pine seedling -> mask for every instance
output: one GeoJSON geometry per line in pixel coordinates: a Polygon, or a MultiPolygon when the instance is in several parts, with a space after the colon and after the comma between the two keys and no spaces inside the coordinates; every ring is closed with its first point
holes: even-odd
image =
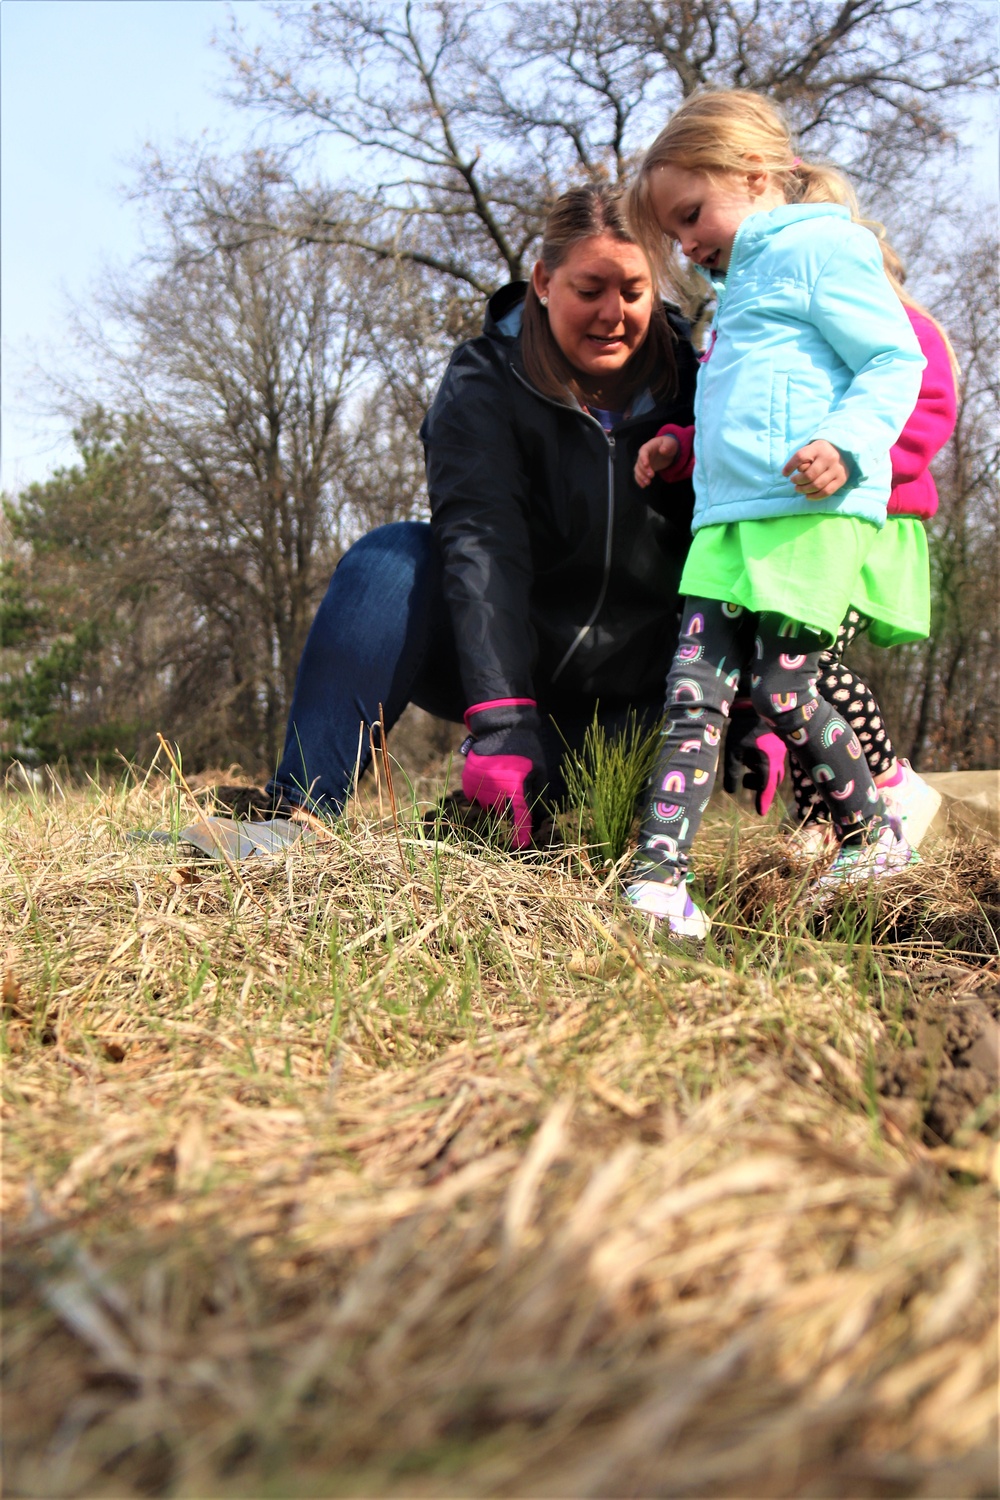
{"type": "Polygon", "coordinates": [[[648,727],[630,712],[622,732],[609,735],[599,720],[596,708],[594,718],[586,732],[581,750],[567,753],[564,770],[570,805],[579,812],[581,841],[594,849],[599,864],[616,863],[626,851],[631,834],[638,799],[650,775],[660,741],[660,726],[648,727]]]}

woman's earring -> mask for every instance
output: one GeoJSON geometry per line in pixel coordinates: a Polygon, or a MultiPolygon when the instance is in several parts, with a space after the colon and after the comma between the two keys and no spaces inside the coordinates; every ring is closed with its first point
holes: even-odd
{"type": "Polygon", "coordinates": [[[547,308],[549,299],[546,295],[542,295],[539,300],[542,306],[547,308]]]}

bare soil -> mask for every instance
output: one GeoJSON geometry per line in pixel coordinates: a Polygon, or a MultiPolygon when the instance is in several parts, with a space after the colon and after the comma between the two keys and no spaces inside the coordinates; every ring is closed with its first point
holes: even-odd
{"type": "Polygon", "coordinates": [[[944,969],[940,981],[932,971],[922,977],[923,987],[904,1007],[903,1020],[908,1032],[908,1046],[884,1049],[878,1061],[877,1086],[879,1094],[889,1099],[915,1101],[919,1108],[923,1139],[929,1146],[964,1139],[976,1132],[994,1134],[1000,1119],[1000,992],[991,975],[982,976],[956,966],[944,969]]]}

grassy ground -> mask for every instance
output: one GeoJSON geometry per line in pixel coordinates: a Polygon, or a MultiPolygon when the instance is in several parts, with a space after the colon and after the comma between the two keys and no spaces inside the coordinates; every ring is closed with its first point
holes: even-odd
{"type": "Polygon", "coordinates": [[[236,871],[126,840],[127,831],[189,821],[182,792],[163,782],[0,801],[0,884],[4,933],[4,1410],[7,1494],[25,1496],[984,1496],[996,1494],[997,848],[983,843],[945,846],[874,899],[849,900],[818,918],[776,832],[717,821],[699,851],[716,927],[705,950],[669,944],[630,922],[609,880],[570,848],[525,860],[462,843],[426,843],[417,824],[357,813],[327,841],[236,871]]]}

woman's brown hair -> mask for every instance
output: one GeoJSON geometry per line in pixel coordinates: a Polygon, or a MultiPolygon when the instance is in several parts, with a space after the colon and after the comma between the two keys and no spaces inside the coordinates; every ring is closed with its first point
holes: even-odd
{"type": "MultiPolygon", "coordinates": [[[[605,233],[625,244],[640,245],[626,219],[621,192],[609,184],[591,183],[570,189],[560,196],[546,218],[539,258],[550,274],[561,265],[574,245],[605,233]]],[[[552,333],[547,315],[530,281],[523,310],[521,350],[526,376],[541,393],[562,402],[585,399],[578,380],[578,373],[560,349],[552,333]]],[[[677,389],[675,337],[658,296],[654,294],[648,334],[627,364],[631,397],[647,384],[657,396],[670,397],[677,389]]]]}

